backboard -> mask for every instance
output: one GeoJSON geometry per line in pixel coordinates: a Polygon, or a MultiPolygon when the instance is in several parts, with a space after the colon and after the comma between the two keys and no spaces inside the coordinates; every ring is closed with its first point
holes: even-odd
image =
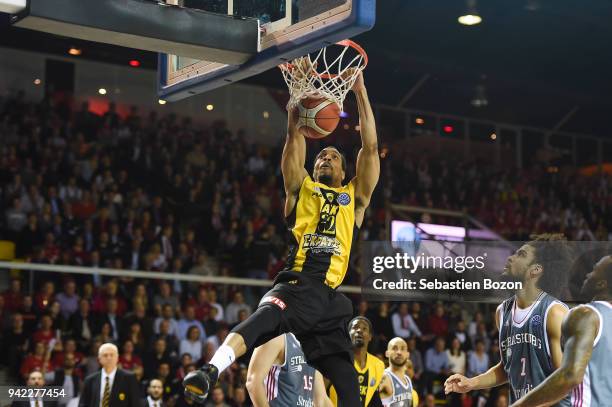
{"type": "Polygon", "coordinates": [[[258,18],[261,27],[259,41],[258,52],[243,64],[233,65],[169,54],[160,54],[158,68],[158,92],[160,99],[175,101],[238,81],[275,67],[279,64],[314,51],[341,40],[350,38],[372,28],[375,21],[376,0],[185,0],[183,6],[211,12],[227,14],[239,18],[258,18]]]}

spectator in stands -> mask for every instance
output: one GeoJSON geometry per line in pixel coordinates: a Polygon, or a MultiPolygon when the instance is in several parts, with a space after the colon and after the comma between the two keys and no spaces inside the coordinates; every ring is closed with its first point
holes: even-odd
{"type": "Polygon", "coordinates": [[[21,280],[15,278],[11,280],[9,289],[3,293],[4,303],[4,307],[7,311],[12,313],[21,311],[22,305],[22,297],[23,297],[21,280]]]}
{"type": "Polygon", "coordinates": [[[79,309],[77,313],[73,314],[68,324],[70,328],[71,335],[76,339],[78,344],[81,349],[88,349],[88,344],[93,337],[96,331],[96,327],[93,318],[90,314],[90,305],[89,301],[85,299],[81,299],[79,302],[79,309]]]}
{"type": "Polygon", "coordinates": [[[79,306],[79,297],[76,293],[76,283],[72,280],[67,280],[64,285],[64,290],[56,295],[56,300],[59,302],[62,315],[64,319],[68,320],[72,314],[78,310],[79,306]]]}
{"type": "Polygon", "coordinates": [[[212,336],[208,337],[207,342],[212,345],[212,350],[214,353],[223,342],[229,333],[229,328],[227,324],[221,323],[218,328],[217,332],[212,336]]]}
{"type": "Polygon", "coordinates": [[[142,360],[138,355],[134,354],[134,343],[130,340],[126,340],[123,345],[121,354],[119,358],[119,364],[121,368],[126,370],[133,371],[136,366],[142,366],[143,364],[142,360]]]}
{"type": "Polygon", "coordinates": [[[118,314],[118,300],[114,297],[109,297],[106,302],[106,312],[101,316],[100,321],[103,327],[108,324],[110,327],[110,338],[112,338],[112,342],[117,342],[122,335],[121,329],[123,324],[123,320],[121,318],[118,314]]]}
{"type": "Polygon", "coordinates": [[[467,332],[471,340],[472,341],[473,341],[477,333],[477,328],[479,323],[484,322],[483,316],[482,312],[478,311],[474,314],[474,317],[472,321],[468,324],[468,327],[467,332]]]}
{"type": "Polygon", "coordinates": [[[449,338],[450,343],[454,338],[458,339],[462,348],[468,349],[471,344],[470,338],[466,330],[466,326],[465,321],[459,320],[456,324],[455,330],[453,329],[449,338]]]}
{"type": "Polygon", "coordinates": [[[34,334],[32,338],[33,342],[39,342],[47,344],[56,337],[56,332],[53,328],[53,321],[49,314],[45,314],[40,319],[40,326],[38,330],[34,334]]]}
{"type": "Polygon", "coordinates": [[[28,223],[28,218],[26,212],[23,208],[20,198],[17,197],[12,200],[12,207],[5,212],[6,225],[8,230],[14,233],[19,233],[28,223]]]}
{"type": "Polygon", "coordinates": [[[158,339],[162,339],[166,341],[167,348],[170,353],[177,353],[178,351],[179,343],[178,338],[174,335],[170,334],[170,322],[167,320],[161,320],[159,327],[159,333],[154,335],[153,335],[152,339],[151,346],[152,347],[158,339]]]}
{"type": "Polygon", "coordinates": [[[172,388],[178,383],[175,382],[172,374],[171,365],[169,362],[161,362],[158,367],[156,373],[155,378],[159,379],[162,383],[163,393],[162,397],[164,401],[168,401],[168,400],[176,390],[172,388]]]}
{"type": "Polygon", "coordinates": [[[434,313],[428,317],[428,333],[437,336],[446,337],[448,334],[448,320],[445,314],[445,310],[443,304],[436,304],[434,308],[434,313]]]}
{"type": "Polygon", "coordinates": [[[161,316],[156,319],[154,325],[154,329],[155,333],[159,334],[160,330],[159,328],[162,321],[165,320],[169,325],[169,334],[177,336],[178,334],[178,323],[174,317],[174,311],[173,307],[169,304],[165,304],[161,310],[161,316]]]}
{"type": "Polygon", "coordinates": [[[449,371],[450,365],[447,353],[445,347],[445,340],[441,337],[436,338],[433,346],[426,351],[425,358],[425,374],[424,378],[426,387],[431,392],[433,381],[435,380],[444,381],[449,371]]]}
{"type": "Polygon", "coordinates": [[[211,306],[212,307],[216,309],[217,313],[215,317],[213,318],[217,321],[225,321],[227,322],[225,315],[225,313],[223,307],[218,303],[217,298],[217,291],[213,288],[212,287],[209,291],[209,302],[211,306]]]}
{"type": "Polygon", "coordinates": [[[373,329],[376,334],[372,345],[375,353],[384,353],[388,341],[394,337],[394,331],[391,318],[391,314],[389,312],[389,302],[381,302],[377,307],[375,312],[370,312],[369,319],[372,321],[373,329]]]}
{"type": "Polygon", "coordinates": [[[163,386],[162,382],[158,379],[153,379],[149,381],[149,385],[147,388],[147,396],[143,403],[143,407],[166,407],[166,404],[162,401],[163,390],[163,386]]]}
{"type": "Polygon", "coordinates": [[[474,350],[476,347],[476,343],[479,341],[483,342],[485,349],[489,349],[490,347],[491,341],[489,333],[487,330],[487,326],[484,322],[480,322],[477,326],[477,332],[472,341],[473,342],[473,346],[474,350]]]}
{"type": "Polygon", "coordinates": [[[462,349],[460,340],[456,337],[452,339],[450,348],[446,350],[449,363],[449,369],[451,374],[457,373],[465,375],[466,367],[466,354],[462,349]]]}
{"type": "Polygon", "coordinates": [[[195,307],[192,305],[186,305],[184,308],[184,316],[178,322],[178,331],[177,336],[180,341],[187,338],[188,331],[190,328],[195,326],[199,331],[199,337],[203,342],[206,338],[206,333],[203,326],[201,322],[196,319],[195,311],[195,307]]]}
{"type": "Polygon", "coordinates": [[[181,355],[180,360],[180,365],[177,369],[176,374],[176,379],[181,382],[182,382],[187,373],[188,368],[194,361],[192,357],[189,353],[185,353],[181,355]]]}
{"type": "Polygon", "coordinates": [[[163,363],[172,364],[173,360],[172,353],[168,350],[166,341],[162,338],[158,338],[155,342],[152,350],[146,355],[144,363],[145,371],[145,377],[149,377],[159,370],[159,366],[163,363]]]}
{"type": "Polygon", "coordinates": [[[154,331],[153,326],[153,320],[146,315],[146,307],[143,303],[134,301],[133,310],[123,317],[124,325],[123,332],[129,333],[133,331],[132,327],[136,324],[138,324],[140,328],[139,333],[139,339],[133,338],[129,338],[134,341],[137,348],[140,344],[141,345],[152,337],[154,331]]]}
{"type": "Polygon", "coordinates": [[[420,382],[422,375],[424,371],[424,364],[421,352],[417,347],[417,342],[415,337],[413,337],[408,340],[408,348],[413,369],[414,375],[412,379],[418,384],[420,382]]]}
{"type": "Polygon", "coordinates": [[[47,371],[52,370],[49,361],[45,358],[46,352],[46,348],[47,346],[45,342],[35,342],[33,348],[33,352],[27,355],[22,361],[20,369],[20,373],[23,379],[27,380],[28,376],[32,371],[36,370],[43,371],[43,370],[47,371]]]}
{"type": "Polygon", "coordinates": [[[401,303],[398,308],[398,311],[394,313],[391,317],[393,327],[394,335],[400,337],[407,339],[414,335],[418,337],[422,336],[421,332],[409,313],[409,307],[407,303],[401,303]]]}
{"type": "Polygon", "coordinates": [[[244,302],[244,297],[241,291],[234,292],[233,301],[227,305],[225,313],[225,321],[229,324],[235,324],[238,320],[238,314],[240,310],[246,310],[247,316],[251,314],[252,311],[250,306],[244,302]]]}
{"type": "Polygon", "coordinates": [[[210,399],[205,405],[205,407],[231,407],[226,403],[225,398],[225,394],[221,386],[217,386],[215,387],[214,387],[211,393],[210,399]]]}
{"type": "Polygon", "coordinates": [[[35,295],[34,302],[35,307],[38,312],[42,312],[46,311],[54,297],[55,293],[55,287],[54,283],[50,281],[46,281],[42,286],[41,290],[35,295]]]}
{"type": "Polygon", "coordinates": [[[7,356],[7,362],[9,369],[9,374],[16,376],[21,365],[21,359],[26,353],[30,337],[29,333],[25,331],[23,318],[21,314],[17,313],[12,315],[12,324],[10,329],[4,335],[2,346],[7,356]]]}
{"type": "MultiPolygon", "coordinates": [[[[46,383],[53,386],[61,387],[64,391],[65,396],[58,401],[58,406],[64,406],[73,398],[78,397],[81,383],[82,383],[82,375],[77,369],[77,360],[74,353],[66,353],[63,358],[63,365],[53,370],[48,372],[43,369],[42,373],[43,373],[46,383]]],[[[51,355],[49,351],[47,355],[51,355]]]]}
{"type": "Polygon", "coordinates": [[[468,377],[474,377],[483,373],[487,371],[490,365],[488,355],[485,351],[485,343],[481,340],[477,340],[475,346],[475,350],[470,353],[468,363],[468,377]]]}
{"type": "Polygon", "coordinates": [[[203,341],[200,335],[200,329],[194,325],[189,327],[187,333],[187,338],[180,340],[179,353],[182,354],[188,353],[194,360],[199,360],[202,356],[202,349],[203,341]]]}
{"type": "MultiPolygon", "coordinates": [[[[53,407],[57,406],[57,402],[50,400],[45,401],[43,397],[36,398],[31,398],[27,401],[14,400],[10,407],[29,407],[33,406],[38,407],[53,407]]],[[[35,388],[41,388],[45,386],[45,380],[43,374],[38,370],[32,370],[27,376],[26,383],[28,387],[35,388]]]]}
{"type": "Polygon", "coordinates": [[[170,305],[173,310],[178,313],[181,308],[179,300],[177,296],[173,294],[170,284],[166,281],[162,281],[159,286],[159,293],[155,297],[153,303],[156,312],[160,312],[157,310],[163,310],[165,305],[170,305]]]}

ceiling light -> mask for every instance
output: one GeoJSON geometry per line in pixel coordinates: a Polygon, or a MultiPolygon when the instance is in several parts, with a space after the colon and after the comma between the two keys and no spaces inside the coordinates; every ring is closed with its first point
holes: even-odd
{"type": "Polygon", "coordinates": [[[208,111],[212,111],[214,109],[214,105],[213,104],[210,104],[206,105],[206,110],[208,111]]]}
{"type": "Polygon", "coordinates": [[[268,111],[264,111],[263,114],[262,113],[264,119],[268,119],[269,117],[269,113],[268,111]]]}
{"type": "Polygon", "coordinates": [[[164,105],[168,102],[166,100],[160,99],[159,98],[158,102],[160,105],[164,105]]]}
{"type": "Polygon", "coordinates": [[[476,25],[482,22],[482,18],[479,15],[475,14],[465,14],[467,15],[463,15],[458,18],[458,22],[461,24],[469,26],[476,25]]]}
{"type": "Polygon", "coordinates": [[[71,47],[68,51],[69,54],[74,56],[78,56],[82,54],[82,50],[77,48],[71,47]]]}
{"type": "Polygon", "coordinates": [[[490,136],[491,141],[492,140],[496,140],[497,136],[496,133],[492,133],[490,136]]]}
{"type": "Polygon", "coordinates": [[[99,90],[98,88],[98,93],[101,95],[105,95],[107,92],[108,91],[104,88],[100,88],[99,90]]]}
{"type": "Polygon", "coordinates": [[[41,84],[41,80],[38,78],[37,77],[34,81],[35,86],[36,85],[40,85],[41,84]]]}
{"type": "MultiPolygon", "coordinates": [[[[487,97],[487,93],[486,88],[483,82],[482,82],[475,86],[474,96],[470,102],[472,106],[479,108],[488,106],[489,102],[487,97]]],[[[483,81],[487,77],[483,76],[482,79],[483,81]]]]}
{"type": "Polygon", "coordinates": [[[458,23],[469,26],[476,25],[482,22],[482,18],[476,8],[476,0],[467,0],[467,10],[465,14],[458,17],[458,23]]]}
{"type": "Polygon", "coordinates": [[[419,125],[423,125],[425,122],[423,118],[418,117],[417,119],[416,117],[415,123],[419,125]]]}

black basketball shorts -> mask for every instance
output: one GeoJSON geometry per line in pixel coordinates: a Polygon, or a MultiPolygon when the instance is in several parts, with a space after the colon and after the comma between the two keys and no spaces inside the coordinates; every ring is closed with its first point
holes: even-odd
{"type": "Polygon", "coordinates": [[[342,354],[352,363],[352,346],[348,332],[348,325],[353,313],[353,307],[351,301],[343,294],[317,280],[299,272],[283,272],[276,278],[274,287],[266,293],[260,302],[258,307],[267,306],[278,307],[281,311],[281,322],[280,331],[284,333],[291,332],[298,338],[309,363],[313,363],[317,359],[326,355],[337,354],[342,354]]]}

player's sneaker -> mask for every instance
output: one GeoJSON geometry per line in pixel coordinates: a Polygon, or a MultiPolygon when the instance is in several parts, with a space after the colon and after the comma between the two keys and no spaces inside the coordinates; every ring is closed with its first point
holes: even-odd
{"type": "Polygon", "coordinates": [[[184,379],[182,383],[185,389],[185,396],[197,403],[204,403],[212,387],[217,382],[218,376],[218,369],[214,366],[210,364],[205,364],[201,369],[189,373],[184,379]]]}

